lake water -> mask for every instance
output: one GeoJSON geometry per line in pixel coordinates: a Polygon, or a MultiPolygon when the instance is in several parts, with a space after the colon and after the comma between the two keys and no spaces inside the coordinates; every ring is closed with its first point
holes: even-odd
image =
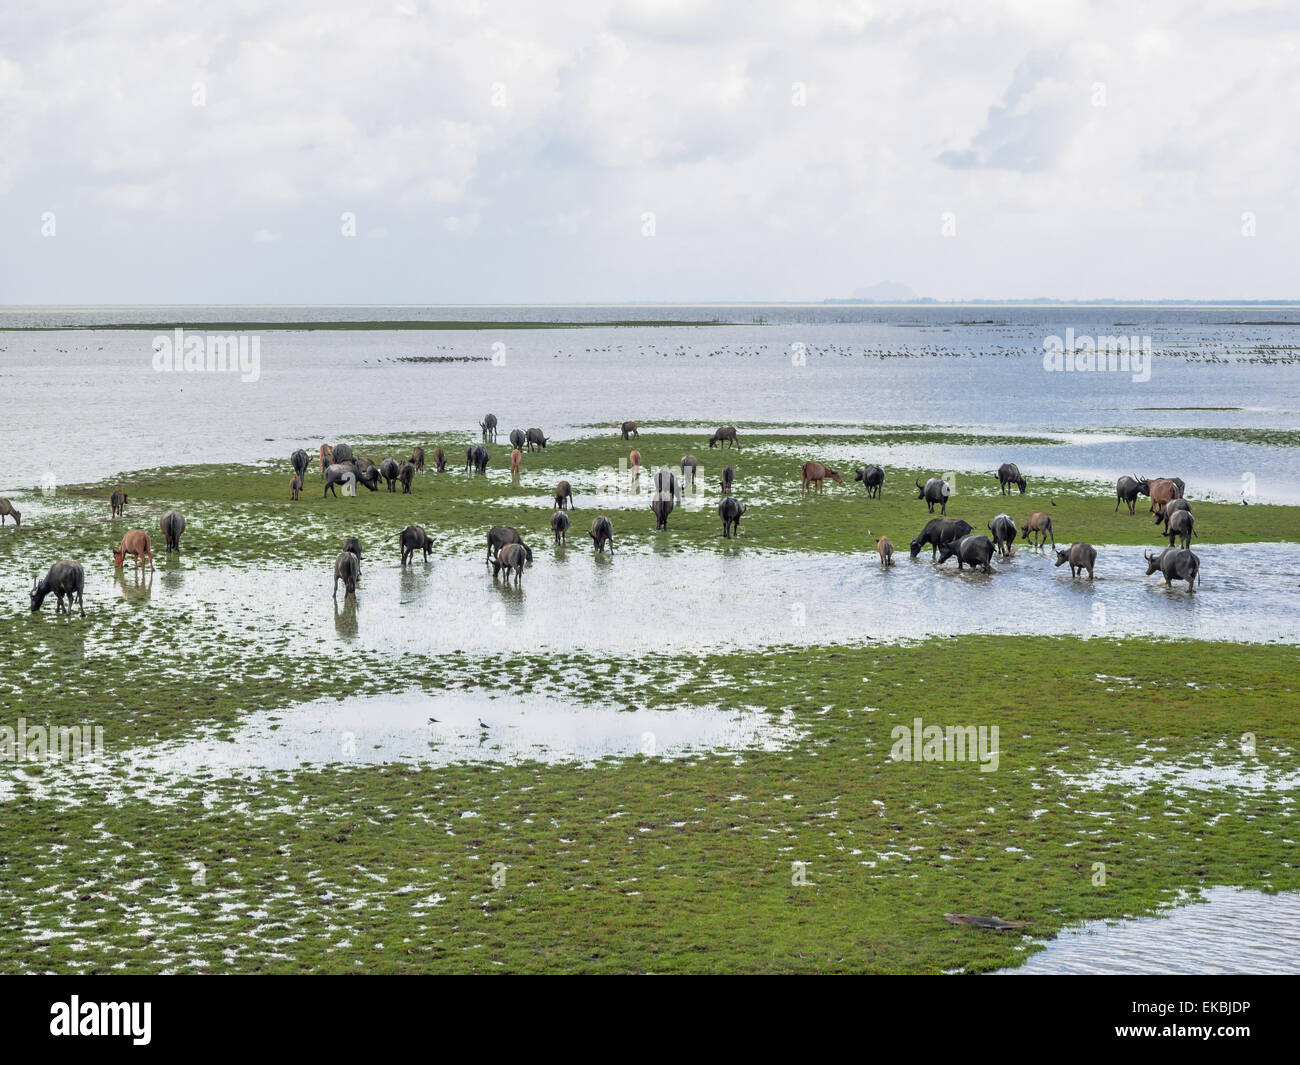
{"type": "MultiPolygon", "coordinates": [[[[265,331],[260,334],[260,376],[245,384],[234,374],[155,373],[152,350],[157,331],[0,332],[0,382],[6,401],[0,444],[25,461],[0,473],[0,492],[34,487],[47,471],[64,484],[162,464],[257,460],[328,440],[392,432],[473,431],[486,410],[497,412],[503,425],[537,425],[558,436],[586,434],[590,424],[614,425],[626,418],[697,421],[702,424],[769,422],[965,426],[1030,435],[1110,427],[1300,429],[1300,362],[1295,361],[1300,309],[798,307],[480,308],[144,308],[80,311],[10,309],[0,313],[0,327],[118,321],[453,319],[607,320],[632,318],[728,320],[719,326],[612,327],[604,324],[578,330],[376,331],[265,331]],[[1145,383],[1121,373],[1051,373],[1043,370],[1042,340],[1072,328],[1077,335],[1149,334],[1156,355],[1145,383]]],[[[1179,468],[1206,493],[1236,497],[1243,473],[1256,474],[1259,500],[1299,501],[1294,449],[1190,439],[1148,440],[1129,432],[1024,449],[1029,471],[1111,479],[1118,473],[1179,468]]],[[[983,453],[888,451],[883,459],[962,470],[985,468],[1006,446],[983,453]]]]}

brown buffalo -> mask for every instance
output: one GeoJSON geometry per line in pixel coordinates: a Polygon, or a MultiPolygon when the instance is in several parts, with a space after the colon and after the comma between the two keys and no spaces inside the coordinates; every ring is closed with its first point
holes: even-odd
{"type": "Polygon", "coordinates": [[[143,530],[129,530],[124,535],[118,546],[113,549],[114,564],[116,569],[122,569],[124,565],[124,559],[127,554],[134,556],[134,569],[138,572],[143,570],[143,561],[147,559],[150,571],[154,571],[150,537],[143,530]]]}
{"type": "Polygon", "coordinates": [[[808,461],[801,466],[801,495],[806,495],[811,484],[819,494],[823,491],[823,483],[825,479],[830,479],[839,484],[843,484],[842,477],[837,471],[818,461],[808,461]]]}
{"type": "Polygon", "coordinates": [[[1022,538],[1029,540],[1033,534],[1034,548],[1039,547],[1050,538],[1051,544],[1055,551],[1054,533],[1050,516],[1041,512],[1033,512],[1021,528],[1022,538]]]}

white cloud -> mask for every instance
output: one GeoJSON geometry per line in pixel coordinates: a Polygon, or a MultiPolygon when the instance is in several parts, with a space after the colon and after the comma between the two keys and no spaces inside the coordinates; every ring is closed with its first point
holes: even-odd
{"type": "Polygon", "coordinates": [[[342,0],[287,0],[265,9],[219,6],[181,10],[137,0],[101,5],[79,0],[52,14],[33,6],[15,13],[0,44],[0,222],[23,233],[52,197],[75,207],[80,231],[96,230],[103,240],[78,247],[87,269],[76,273],[0,263],[0,293],[34,302],[168,298],[295,300],[354,290],[356,300],[407,300],[432,287],[457,299],[822,298],[890,277],[928,295],[1272,295],[1286,292],[1297,231],[1289,191],[1300,156],[1292,118],[1300,101],[1300,20],[1281,2],[1157,2],[1140,10],[1118,3],[831,2],[824,4],[585,0],[553,4],[404,1],[382,9],[342,0]],[[269,280],[218,254],[166,263],[180,230],[209,249],[256,227],[299,259],[269,280]],[[391,269],[319,253],[346,210],[366,220],[366,235],[383,231],[391,269]],[[1244,209],[1260,216],[1260,236],[1243,257],[1237,221],[1244,209]],[[653,251],[638,242],[642,210],[659,218],[653,251]],[[938,241],[939,211],[957,211],[959,237],[938,241]],[[1124,247],[1123,255],[1068,254],[1080,245],[1124,247]],[[807,85],[807,106],[792,106],[792,83],[807,85]],[[431,254],[436,241],[455,241],[455,256],[431,254]],[[97,278],[103,289],[68,288],[76,278],[97,278]]]}

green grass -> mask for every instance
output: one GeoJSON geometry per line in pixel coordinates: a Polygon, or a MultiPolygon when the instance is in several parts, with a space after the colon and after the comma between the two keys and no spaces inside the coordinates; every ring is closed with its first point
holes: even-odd
{"type": "MultiPolygon", "coordinates": [[[[1026,939],[947,925],[951,910],[1027,921],[1035,938],[1082,920],[1146,913],[1182,892],[1219,884],[1298,890],[1293,811],[1299,789],[1089,787],[1099,766],[1151,763],[1293,775],[1300,755],[1296,647],[1133,640],[965,636],[904,646],[769,647],[735,654],[520,654],[342,655],[332,634],[254,630],[232,602],[229,618],[211,619],[180,597],[132,600],[74,621],[33,614],[13,588],[0,617],[0,724],[103,725],[110,759],[102,775],[80,777],[57,765],[0,765],[0,786],[16,789],[0,816],[0,971],[428,972],[432,971],[891,972],[985,971],[1024,959],[1026,939]],[[120,760],[123,751],[212,731],[229,736],[251,712],[404,689],[532,695],[619,709],[698,706],[785,717],[801,737],[786,749],[574,765],[522,764],[321,768],[249,779],[203,772],[167,783],[165,804],[143,798],[144,777],[120,760]],[[891,761],[891,729],[921,715],[927,724],[999,727],[1000,768],[987,774],[971,763],[891,761]],[[792,884],[792,862],[806,862],[806,886],[792,884]],[[506,866],[505,887],[492,886],[495,862],[506,866]],[[1243,734],[1256,736],[1257,753],[1242,753],[1243,734]]],[[[107,568],[108,548],[127,527],[154,529],[161,508],[178,504],[189,516],[184,570],[238,565],[255,597],[257,565],[326,565],[349,532],[375,544],[411,520],[424,523],[447,550],[480,542],[489,523],[516,524],[541,537],[550,507],[531,504],[562,475],[575,483],[578,535],[590,516],[583,497],[630,446],[611,433],[525,456],[525,486],[512,487],[497,445],[489,478],[469,478],[457,465],[466,441],[406,438],[357,442],[374,459],[443,444],[453,469],[419,476],[413,497],[383,492],[322,501],[318,476],[298,503],[289,502],[287,456],[270,466],[192,467],[115,477],[133,499],[125,519],[108,521],[108,484],[75,487],[28,506],[23,528],[0,531],[0,569],[19,576],[66,554],[107,568]]],[[[907,490],[913,471],[892,470],[881,502],[848,485],[801,500],[796,468],[826,440],[748,434],[724,457],[738,469],[737,495],[751,503],[739,549],[866,551],[868,528],[903,544],[928,516],[907,490]]],[[[1114,500],[1090,485],[1033,483],[1030,495],[1002,499],[991,477],[959,486],[950,514],[980,518],[1052,507],[1059,539],[1155,544],[1149,518],[1112,514],[1114,500]]],[[[656,535],[646,501],[613,514],[620,550],[717,546],[717,456],[698,435],[670,433],[637,441],[649,469],[692,451],[708,464],[709,508],[673,514],[669,533],[656,535]]],[[[1206,540],[1300,540],[1300,508],[1193,504],[1206,540]]]]}
{"type": "MultiPolygon", "coordinates": [[[[332,560],[344,536],[357,534],[364,544],[386,540],[412,521],[452,544],[480,543],[491,524],[513,525],[535,543],[549,536],[550,496],[558,479],[570,479],[576,500],[571,533],[583,538],[595,514],[591,493],[614,489],[619,462],[636,446],[645,467],[640,494],[625,493],[609,511],[619,548],[667,550],[716,547],[721,543],[718,474],[725,463],[736,470],[734,493],[747,507],[737,549],[848,552],[872,551],[875,536],[887,536],[902,550],[932,516],[916,497],[914,482],[943,471],[888,468],[883,498],[871,501],[853,479],[852,464],[841,464],[844,485],[829,483],[822,495],[800,495],[799,468],[803,458],[821,454],[827,440],[746,433],[740,449],[708,450],[706,438],[687,433],[649,433],[629,445],[612,432],[605,436],[551,443],[544,451],[524,455],[521,484],[512,484],[508,469],[509,444],[488,445],[493,458],[486,478],[464,473],[464,448],[471,438],[387,437],[356,442],[357,452],[378,462],[390,455],[403,460],[417,441],[427,448],[431,469],[417,477],[412,495],[359,489],[357,498],[323,498],[320,472],[309,472],[300,501],[290,502],[288,458],[258,466],[196,466],[126,474],[101,484],[68,487],[49,504],[59,513],[55,530],[31,517],[18,536],[0,536],[0,566],[30,569],[55,558],[102,555],[127,528],[142,527],[156,535],[158,513],[178,506],[193,525],[186,540],[211,563],[332,560]],[[700,508],[676,510],[665,533],[656,533],[648,502],[651,472],[664,464],[674,468],[688,451],[702,461],[700,508]],[[116,484],[132,500],[125,518],[109,523],[107,499],[116,484]],[[431,472],[433,449],[441,444],[449,456],[447,473],[431,472]]],[[[1005,511],[1022,524],[1035,509],[1051,515],[1057,541],[1158,546],[1162,541],[1141,497],[1137,516],[1115,511],[1113,488],[1033,478],[1025,495],[1000,496],[995,475],[958,474],[948,516],[965,518],[981,533],[994,516],[1005,511]]],[[[1300,540],[1300,507],[1202,502],[1193,498],[1198,543],[1276,542],[1300,540]]],[[[871,441],[878,447],[896,441],[886,434],[871,441]]],[[[862,444],[863,462],[871,456],[872,443],[862,444]]]]}
{"type": "MultiPolygon", "coordinates": [[[[927,972],[994,969],[1025,957],[1020,936],[951,927],[941,915],[952,910],[1026,920],[1039,938],[1077,921],[1148,912],[1180,891],[1224,883],[1287,891],[1299,887],[1290,810],[1296,791],[1087,789],[1094,764],[1146,761],[1294,771],[1300,746],[1294,648],[969,637],[931,646],[774,651],[682,662],[651,655],[636,663],[565,663],[593,697],[663,706],[761,701],[766,713],[788,710],[805,735],[792,749],[669,761],[642,757],[585,768],[563,765],[342,768],[247,780],[196,779],[175,789],[172,806],[103,801],[104,785],[85,784],[76,806],[19,796],[0,821],[0,970],[80,972],[178,970],[286,972],[567,971],[927,972]],[[986,774],[970,763],[892,762],[890,730],[920,714],[930,723],[1000,726],[1000,769],[986,774]],[[655,693],[684,669],[694,676],[672,699],[655,693]],[[1258,736],[1258,755],[1241,753],[1237,740],[1248,731],[1258,736]],[[791,883],[794,861],[806,863],[806,886],[791,883]],[[506,865],[504,888],[492,886],[495,863],[506,865]],[[207,882],[191,883],[197,862],[207,882]]],[[[208,716],[323,694],[384,689],[365,662],[317,663],[307,650],[275,659],[292,670],[276,694],[214,658],[228,690],[206,692],[203,678],[157,680],[132,670],[130,705],[158,703],[189,727],[208,716]]],[[[108,721],[111,738],[129,707],[87,706],[75,680],[61,692],[20,691],[5,713],[108,721]]],[[[455,674],[459,663],[419,662],[412,683],[430,687],[455,674]]],[[[531,691],[561,687],[555,669],[539,672],[531,691]]],[[[42,673],[61,666],[57,647],[40,663],[42,673]]],[[[490,668],[482,683],[510,683],[490,668]]]]}

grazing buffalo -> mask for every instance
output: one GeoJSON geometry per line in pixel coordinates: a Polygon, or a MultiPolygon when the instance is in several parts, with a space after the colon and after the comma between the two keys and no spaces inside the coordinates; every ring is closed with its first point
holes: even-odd
{"type": "Polygon", "coordinates": [[[603,553],[605,544],[608,544],[612,555],[614,547],[611,522],[607,516],[599,515],[594,520],[589,534],[593,540],[597,551],[603,553]]]}
{"type": "Polygon", "coordinates": [[[446,466],[446,455],[441,447],[435,449],[433,456],[436,472],[445,472],[446,466]]]}
{"type": "Polygon", "coordinates": [[[485,474],[490,457],[487,449],[481,445],[473,445],[466,451],[466,469],[479,474],[485,474]]]}
{"type": "Polygon", "coordinates": [[[527,447],[529,451],[545,449],[548,439],[539,428],[529,428],[526,435],[527,447]]]}
{"type": "Polygon", "coordinates": [[[570,523],[569,514],[563,510],[558,510],[553,513],[550,522],[556,545],[567,545],[567,533],[570,523]]]}
{"type": "Polygon", "coordinates": [[[303,486],[303,481],[301,476],[295,474],[291,479],[290,483],[291,497],[291,501],[297,501],[303,486]]]}
{"type": "Polygon", "coordinates": [[[1117,502],[1115,508],[1116,513],[1121,503],[1127,503],[1129,515],[1135,514],[1135,504],[1137,495],[1149,495],[1149,481],[1128,476],[1122,476],[1117,481],[1117,502]]]}
{"type": "Polygon", "coordinates": [[[668,518],[675,507],[674,497],[671,491],[667,492],[660,491],[656,486],[656,490],[652,494],[650,507],[656,518],[656,531],[666,530],[668,522],[668,518]]]}
{"type": "Polygon", "coordinates": [[[400,470],[398,463],[391,457],[383,460],[379,467],[380,474],[386,483],[388,492],[395,492],[400,470]]]}
{"type": "Polygon", "coordinates": [[[299,449],[293,452],[291,456],[291,464],[295,473],[300,476],[304,476],[309,464],[309,456],[305,450],[299,449]]]}
{"type": "Polygon", "coordinates": [[[1055,566],[1059,567],[1064,564],[1069,563],[1072,579],[1077,578],[1086,568],[1090,582],[1094,578],[1094,569],[1096,558],[1096,550],[1091,544],[1075,542],[1067,550],[1057,550],[1055,566]]]}
{"type": "Polygon", "coordinates": [[[952,489],[940,478],[931,477],[923,487],[919,481],[915,482],[918,492],[917,499],[927,503],[929,513],[933,513],[933,509],[936,503],[941,505],[941,514],[946,515],[946,503],[952,489]]]}
{"type": "Polygon", "coordinates": [[[527,436],[524,430],[516,428],[511,430],[509,434],[509,441],[513,449],[521,450],[525,448],[527,440],[527,436]]]}
{"type": "Polygon", "coordinates": [[[927,522],[922,531],[910,543],[910,556],[915,559],[926,544],[932,547],[932,559],[934,558],[938,548],[948,542],[965,536],[973,532],[973,527],[961,519],[934,518],[927,522]]]}
{"type": "Polygon", "coordinates": [[[56,613],[65,612],[65,596],[67,597],[66,612],[70,618],[73,598],[75,596],[81,617],[85,617],[83,596],[84,586],[84,569],[79,563],[69,560],[62,560],[52,564],[45,577],[34,581],[30,594],[31,612],[39,611],[45,599],[51,592],[55,594],[57,599],[56,613]]]}
{"type": "Polygon", "coordinates": [[[111,516],[118,517],[122,516],[124,508],[128,501],[127,495],[119,489],[115,489],[111,495],[110,500],[111,516]]]}
{"type": "Polygon", "coordinates": [[[134,559],[134,568],[137,572],[142,571],[144,559],[148,561],[150,572],[155,570],[153,561],[150,536],[142,530],[129,530],[124,535],[116,548],[112,551],[115,569],[123,569],[125,556],[129,553],[134,559]]]}
{"type": "Polygon", "coordinates": [[[1183,549],[1189,549],[1194,527],[1194,518],[1190,510],[1179,510],[1171,512],[1166,527],[1166,533],[1169,539],[1170,546],[1173,547],[1176,539],[1181,540],[1183,549]]]}
{"type": "Polygon", "coordinates": [[[662,468],[654,475],[654,491],[656,495],[662,495],[679,503],[682,501],[682,490],[681,485],[672,471],[666,468],[662,468]]]}
{"type": "Polygon", "coordinates": [[[405,567],[412,559],[416,550],[423,551],[423,561],[428,561],[432,548],[431,540],[422,526],[412,524],[403,529],[400,535],[401,565],[405,567]]]}
{"type": "Polygon", "coordinates": [[[0,525],[4,524],[6,517],[14,517],[16,527],[20,527],[21,521],[21,514],[11,503],[8,499],[0,498],[0,525]]]}
{"type": "Polygon", "coordinates": [[[425,449],[416,445],[412,450],[410,461],[414,464],[417,472],[423,472],[425,469],[425,449]]]}
{"type": "Polygon", "coordinates": [[[526,561],[531,562],[531,554],[525,546],[520,544],[507,544],[502,546],[492,564],[493,568],[493,580],[497,578],[503,568],[506,572],[506,581],[509,582],[511,571],[515,573],[515,582],[517,586],[521,583],[523,567],[526,561]]]}
{"type": "Polygon", "coordinates": [[[1190,503],[1185,499],[1179,498],[1169,502],[1164,507],[1154,511],[1154,524],[1165,524],[1166,535],[1168,530],[1168,521],[1171,514],[1178,511],[1191,511],[1190,503]]]}
{"type": "Polygon", "coordinates": [[[358,537],[354,536],[350,536],[345,539],[342,550],[355,555],[357,562],[357,576],[360,576],[362,553],[361,543],[358,537]]]}
{"type": "Polygon", "coordinates": [[[735,476],[733,467],[727,465],[722,471],[720,484],[721,490],[724,495],[729,495],[731,491],[735,476]]]}
{"type": "Polygon", "coordinates": [[[999,514],[987,527],[992,535],[992,539],[999,554],[1004,557],[1013,554],[1015,542],[1018,532],[1015,520],[1005,514],[999,514]]]}
{"type": "Polygon", "coordinates": [[[571,485],[567,480],[561,480],[557,485],[554,494],[555,505],[558,509],[563,510],[566,504],[570,507],[574,506],[571,485]]]}
{"type": "Polygon", "coordinates": [[[328,466],[334,462],[333,451],[332,445],[327,444],[321,444],[319,450],[320,470],[322,478],[328,466]]]}
{"type": "Polygon", "coordinates": [[[400,465],[398,472],[398,479],[402,487],[402,494],[411,494],[413,481],[415,476],[416,470],[415,464],[408,461],[400,465]]]}
{"type": "Polygon", "coordinates": [[[497,434],[498,420],[496,415],[489,412],[479,424],[482,432],[482,439],[484,442],[497,440],[497,434]]]}
{"type": "Polygon", "coordinates": [[[682,480],[685,487],[693,487],[695,479],[698,473],[699,461],[694,455],[688,453],[682,457],[679,466],[682,476],[682,480]]]}
{"type": "Polygon", "coordinates": [[[723,445],[738,446],[737,430],[732,426],[725,426],[717,429],[710,438],[709,443],[710,448],[723,445]]]}
{"type": "Polygon", "coordinates": [[[886,537],[880,537],[876,539],[876,547],[882,568],[886,568],[893,565],[892,557],[893,553],[893,546],[891,541],[886,537]]]}
{"type": "Polygon", "coordinates": [[[1200,584],[1198,556],[1186,548],[1169,547],[1161,551],[1159,556],[1144,552],[1144,557],[1148,563],[1147,576],[1152,575],[1158,571],[1163,575],[1165,586],[1172,586],[1173,580],[1187,580],[1190,593],[1195,591],[1194,583],[1200,584]]]}
{"type": "MultiPolygon", "coordinates": [[[[508,544],[523,544],[522,537],[516,528],[503,526],[492,526],[487,535],[487,551],[486,560],[489,564],[502,547],[508,544]]],[[[531,561],[531,552],[528,559],[531,561]]]]}
{"type": "Polygon", "coordinates": [[[1055,551],[1054,533],[1050,516],[1041,512],[1033,512],[1021,528],[1021,532],[1024,539],[1030,539],[1032,533],[1034,541],[1034,548],[1038,548],[1050,538],[1052,547],[1055,551]]]}
{"type": "Polygon", "coordinates": [[[1172,479],[1158,479],[1149,481],[1149,496],[1151,500],[1150,512],[1154,513],[1163,506],[1175,499],[1180,498],[1182,494],[1177,484],[1172,479]]]}
{"type": "Polygon", "coordinates": [[[350,552],[344,551],[337,556],[334,568],[334,579],[333,596],[337,599],[337,590],[340,580],[345,584],[345,598],[349,595],[355,596],[356,585],[360,569],[360,562],[356,555],[350,552]]]}
{"type": "Polygon", "coordinates": [[[332,464],[344,464],[356,461],[356,457],[350,445],[344,443],[334,445],[332,452],[332,464]]]}
{"type": "MultiPolygon", "coordinates": [[[[185,532],[186,524],[183,514],[173,509],[169,509],[163,513],[160,519],[160,530],[164,533],[165,543],[165,553],[179,551],[180,536],[185,532]]],[[[302,475],[300,474],[295,477],[299,482],[299,488],[301,488],[302,475]]]]}
{"type": "Polygon", "coordinates": [[[855,483],[862,482],[866,489],[868,498],[880,498],[883,487],[885,472],[881,466],[873,464],[869,464],[855,469],[855,483]]]}
{"type": "Polygon", "coordinates": [[[639,439],[639,429],[638,422],[634,421],[625,421],[620,425],[622,439],[627,440],[634,437],[639,439]]]}
{"type": "Polygon", "coordinates": [[[371,491],[377,491],[379,484],[379,471],[371,465],[363,472],[355,461],[346,464],[340,463],[332,464],[326,469],[323,496],[331,494],[337,496],[335,486],[341,484],[346,485],[360,483],[371,491]]]}
{"type": "Polygon", "coordinates": [[[835,470],[821,462],[815,461],[807,461],[801,467],[801,496],[806,495],[810,485],[819,493],[823,492],[824,480],[829,479],[838,484],[843,484],[842,476],[835,470]]]}
{"type": "Polygon", "coordinates": [[[1019,489],[1019,493],[1023,495],[1026,490],[1026,480],[1021,473],[1017,464],[1011,463],[1005,463],[1000,466],[997,474],[1002,495],[1008,494],[1010,485],[1016,485],[1019,489]]]}
{"type": "Polygon", "coordinates": [[[731,538],[737,536],[741,516],[746,512],[747,508],[742,506],[734,497],[728,496],[721,501],[718,507],[718,512],[723,524],[723,538],[731,538]]]}
{"type": "Polygon", "coordinates": [[[949,557],[957,557],[959,571],[967,564],[974,568],[981,567],[986,574],[991,572],[991,563],[994,553],[994,546],[989,537],[981,534],[965,535],[958,540],[948,540],[940,549],[937,561],[941,564],[949,557]]]}

